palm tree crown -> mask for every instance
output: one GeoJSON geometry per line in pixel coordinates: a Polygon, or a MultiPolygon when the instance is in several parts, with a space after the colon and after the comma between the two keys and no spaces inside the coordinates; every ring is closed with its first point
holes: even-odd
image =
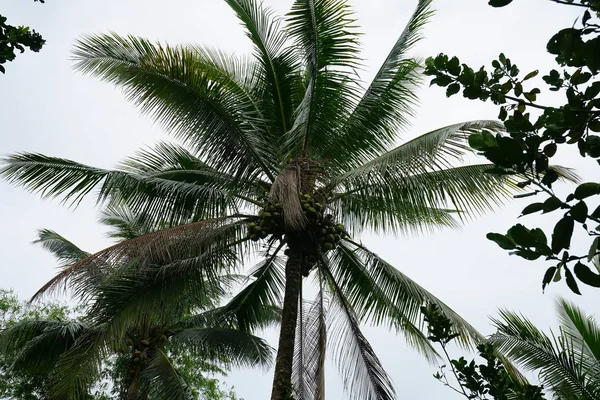
{"type": "Polygon", "coordinates": [[[74,54],[77,69],[120,86],[131,101],[173,135],[178,143],[162,143],[133,155],[114,170],[99,169],[68,160],[31,153],[16,154],[5,159],[1,174],[11,182],[74,203],[98,188],[97,199],[127,206],[155,229],[168,225],[175,227],[143,235],[90,256],[68,268],[43,287],[39,294],[68,282],[84,288],[95,272],[105,270],[107,265],[135,264],[139,272],[160,264],[164,273],[155,297],[146,301],[164,304],[182,293],[181,280],[204,282],[243,263],[251,252],[259,252],[264,259],[252,270],[248,282],[232,300],[215,311],[215,317],[234,321],[242,329],[252,329],[270,323],[272,307],[283,305],[272,400],[288,399],[292,392],[300,399],[324,398],[323,360],[326,342],[334,345],[348,391],[356,399],[394,399],[393,385],[360,329],[361,321],[384,324],[402,332],[409,342],[430,358],[437,355],[427,341],[419,309],[425,302],[437,303],[460,331],[465,345],[480,338],[476,331],[434,296],[362,245],[358,238],[363,229],[379,232],[409,232],[456,226],[457,221],[487,210],[511,194],[512,182],[484,172],[489,165],[457,166],[469,149],[465,139],[471,133],[485,130],[497,133],[503,127],[495,121],[471,121],[440,128],[398,146],[399,132],[407,128],[416,98],[414,88],[419,82],[419,63],[406,54],[419,39],[421,27],[431,15],[430,0],[422,0],[371,83],[363,86],[355,70],[360,69],[359,38],[351,9],[344,0],[296,0],[284,20],[255,0],[225,0],[238,16],[254,49],[251,57],[238,57],[200,46],[166,46],[135,37],[106,34],[88,36],[78,42],[74,54]],[[316,300],[306,303],[301,300],[303,276],[314,278],[319,290],[316,300]],[[325,341],[330,332],[336,340],[325,341]]]}

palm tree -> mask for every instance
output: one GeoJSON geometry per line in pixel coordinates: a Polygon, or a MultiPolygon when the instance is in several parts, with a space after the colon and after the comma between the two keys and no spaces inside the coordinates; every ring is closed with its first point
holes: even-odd
{"type": "MultiPolygon", "coordinates": [[[[189,385],[178,369],[174,358],[183,353],[187,362],[206,363],[212,360],[219,364],[253,366],[258,365],[269,366],[271,357],[271,348],[261,339],[243,332],[231,324],[215,325],[211,313],[215,299],[222,295],[223,287],[204,287],[204,291],[194,290],[182,300],[161,306],[160,310],[136,309],[142,293],[152,290],[152,281],[158,277],[149,268],[144,271],[144,280],[137,267],[134,280],[128,265],[112,265],[110,274],[96,274],[94,279],[87,279],[79,286],[76,281],[71,286],[84,302],[84,319],[63,321],[45,320],[24,321],[0,332],[0,354],[9,354],[14,361],[12,368],[36,375],[50,375],[49,397],[53,399],[85,399],[91,387],[102,380],[103,366],[112,361],[111,371],[122,397],[132,400],[151,398],[165,400],[188,400],[196,398],[195,389],[189,385]],[[131,317],[132,312],[136,313],[136,318],[131,317]]],[[[64,269],[90,255],[54,231],[41,229],[35,242],[51,252],[64,269]]],[[[126,209],[110,207],[104,211],[102,221],[113,228],[109,235],[114,238],[131,239],[146,232],[142,222],[126,209]]],[[[226,285],[231,277],[224,276],[219,280],[226,285]]]]}
{"type": "Polygon", "coordinates": [[[428,357],[437,357],[425,336],[419,307],[427,302],[438,304],[459,330],[465,345],[482,337],[441,301],[364,246],[358,239],[363,229],[381,233],[409,233],[453,226],[498,204],[515,188],[505,178],[485,173],[489,165],[460,166],[461,157],[470,151],[465,139],[472,132],[499,132],[503,126],[493,121],[471,121],[440,128],[399,145],[399,133],[407,129],[416,99],[414,90],[419,81],[419,62],[406,54],[420,38],[420,30],[431,14],[430,0],[422,0],[371,83],[364,90],[356,71],[360,69],[359,38],[351,10],[344,0],[296,0],[284,21],[255,0],[225,0],[238,16],[255,51],[249,59],[198,46],[166,46],[135,37],[106,34],[88,36],[79,41],[74,53],[77,69],[122,87],[126,97],[170,132],[179,143],[162,143],[138,153],[113,170],[99,169],[68,160],[31,153],[15,154],[5,159],[1,173],[9,182],[76,204],[96,188],[98,200],[125,204],[155,229],[165,222],[175,227],[145,235],[101,251],[63,271],[41,289],[40,294],[69,282],[82,282],[111,265],[134,264],[141,269],[163,264],[164,281],[139,309],[165,303],[165,294],[177,291],[185,270],[187,284],[191,284],[190,273],[203,282],[245,264],[252,253],[258,251],[263,260],[254,268],[245,287],[216,313],[220,319],[233,320],[242,329],[261,327],[270,307],[283,305],[272,400],[288,399],[293,391],[301,399],[324,397],[323,361],[327,335],[338,336],[332,341],[349,392],[358,399],[394,399],[392,383],[359,327],[362,322],[386,325],[403,333],[411,344],[428,357]],[[303,277],[313,276],[319,290],[316,299],[308,304],[302,301],[303,277]]]}
{"type": "Polygon", "coordinates": [[[574,304],[559,298],[555,304],[560,323],[558,334],[551,332],[549,336],[534,326],[532,322],[523,316],[506,310],[501,311],[501,319],[494,320],[498,332],[490,338],[491,343],[510,358],[528,370],[538,372],[541,383],[553,392],[556,398],[563,400],[600,400],[600,326],[593,316],[588,316],[574,304]]]}

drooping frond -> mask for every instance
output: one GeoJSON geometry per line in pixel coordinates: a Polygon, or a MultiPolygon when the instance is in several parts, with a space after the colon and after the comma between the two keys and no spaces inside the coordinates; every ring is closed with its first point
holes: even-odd
{"type": "Polygon", "coordinates": [[[11,368],[41,375],[50,373],[61,355],[71,347],[82,333],[89,329],[88,325],[81,322],[73,321],[35,320],[21,322],[15,325],[11,326],[0,332],[0,354],[12,354],[13,363],[11,368]]]}
{"type": "Polygon", "coordinates": [[[359,321],[343,291],[337,284],[333,276],[328,273],[327,269],[322,268],[324,278],[331,300],[331,335],[330,342],[335,344],[334,353],[337,364],[343,379],[345,388],[350,398],[359,400],[394,400],[396,396],[392,383],[371,346],[360,330],[359,321]]]}
{"type": "Polygon", "coordinates": [[[164,400],[195,400],[192,392],[187,384],[177,371],[169,358],[162,349],[154,349],[150,354],[148,365],[144,367],[141,373],[143,379],[151,385],[154,398],[164,400]]]}
{"type": "Polygon", "coordinates": [[[135,215],[128,207],[114,205],[109,203],[102,211],[99,221],[101,224],[110,228],[107,236],[118,241],[132,239],[152,231],[141,219],[139,215],[135,215]]]}
{"type": "Polygon", "coordinates": [[[109,347],[104,334],[104,326],[90,326],[83,334],[79,336],[74,344],[65,352],[60,357],[50,376],[49,400],[56,400],[86,398],[88,391],[100,376],[100,372],[102,368],[102,363],[114,349],[109,347]]]}
{"type": "MultiPolygon", "coordinates": [[[[369,318],[384,318],[390,320],[402,330],[407,321],[414,324],[416,329],[424,329],[420,307],[427,303],[437,304],[444,314],[453,324],[455,331],[461,335],[457,339],[462,346],[470,347],[485,340],[479,332],[444,303],[428,291],[377,255],[358,243],[348,241],[347,246],[362,263],[364,267],[364,273],[377,289],[378,293],[385,298],[387,303],[393,305],[398,310],[379,310],[375,307],[376,303],[371,299],[357,296],[352,305],[358,310],[363,310],[368,313],[374,313],[369,318]]],[[[342,279],[336,277],[338,283],[344,291],[352,293],[357,291],[351,288],[351,282],[348,278],[342,279]]],[[[411,326],[407,325],[408,329],[415,330],[411,326]]],[[[414,336],[414,340],[420,336],[414,336]]]]}
{"type": "Polygon", "coordinates": [[[188,346],[195,352],[216,360],[225,359],[229,360],[234,366],[259,366],[268,367],[272,364],[273,349],[262,339],[236,329],[220,328],[190,328],[177,331],[171,336],[171,340],[175,343],[181,343],[188,346]]]}
{"type": "Polygon", "coordinates": [[[282,303],[283,291],[285,284],[285,260],[278,256],[281,245],[273,254],[260,263],[250,272],[249,281],[234,297],[223,306],[215,310],[217,321],[222,319],[235,321],[235,326],[244,331],[266,327],[280,320],[280,315],[278,308],[282,303]]]}
{"type": "Polygon", "coordinates": [[[114,33],[88,36],[78,41],[74,52],[75,68],[85,73],[93,75],[123,88],[127,97],[139,107],[143,113],[149,114],[164,126],[167,131],[200,151],[212,167],[239,176],[250,176],[260,173],[272,178],[271,157],[269,153],[270,145],[263,134],[265,128],[252,94],[240,89],[241,84],[231,71],[223,71],[207,52],[201,52],[200,48],[171,47],[154,44],[147,40],[130,36],[124,38],[114,33]]]}
{"type": "Polygon", "coordinates": [[[559,391],[566,390],[583,398],[593,400],[600,399],[600,392],[597,379],[600,374],[599,363],[585,354],[569,333],[565,334],[561,331],[558,336],[548,337],[528,320],[521,315],[503,310],[502,309],[500,313],[501,319],[492,319],[499,332],[490,338],[491,343],[510,358],[528,370],[533,371],[539,371],[540,380],[546,387],[555,388],[559,391]]]}
{"type": "Polygon", "coordinates": [[[188,181],[184,179],[186,171],[155,171],[151,173],[130,172],[119,170],[106,170],[88,166],[65,159],[44,156],[39,154],[24,153],[10,156],[4,160],[0,175],[15,185],[22,186],[31,191],[41,193],[43,197],[58,198],[76,205],[94,189],[98,188],[97,201],[103,202],[109,199],[125,204],[142,218],[166,222],[175,225],[200,219],[221,216],[228,212],[235,212],[239,206],[251,204],[243,201],[240,196],[231,190],[232,183],[227,187],[223,181],[228,175],[222,175],[215,179],[214,170],[203,170],[201,165],[197,165],[198,171],[190,171],[186,177],[193,176],[195,181],[188,181]],[[165,176],[155,176],[154,172],[158,173],[163,172],[165,176]]]}
{"type": "Polygon", "coordinates": [[[68,240],[54,231],[47,229],[40,229],[38,232],[38,238],[32,243],[39,245],[46,250],[53,254],[59,263],[59,267],[63,268],[73,264],[89,256],[91,254],[84,251],[68,240]]]}
{"type": "Polygon", "coordinates": [[[561,333],[570,335],[579,349],[584,352],[587,357],[590,357],[600,364],[600,326],[594,317],[586,315],[579,307],[563,298],[559,298],[556,302],[556,307],[562,329],[564,329],[561,333]]]}
{"type": "Polygon", "coordinates": [[[384,62],[352,113],[347,119],[340,135],[328,145],[322,157],[336,161],[336,169],[343,170],[351,166],[360,166],[367,160],[386,151],[396,140],[401,130],[406,128],[410,118],[414,114],[413,107],[417,101],[415,91],[420,79],[418,72],[419,66],[417,61],[409,57],[407,53],[421,38],[422,28],[432,14],[430,6],[432,0],[420,0],[418,6],[384,62]]]}
{"type": "Polygon", "coordinates": [[[358,36],[354,29],[354,15],[345,0],[296,0],[287,16],[288,27],[290,35],[304,55],[306,80],[303,100],[296,110],[294,124],[286,134],[285,141],[286,150],[292,155],[301,152],[318,154],[325,143],[331,142],[339,129],[339,122],[344,120],[358,98],[355,80],[350,76],[359,65],[358,53],[359,49],[358,36]]]}
{"type": "Polygon", "coordinates": [[[438,360],[439,356],[435,348],[427,338],[424,322],[420,314],[415,314],[413,309],[423,302],[423,296],[417,291],[408,292],[399,288],[403,297],[399,299],[390,288],[383,288],[374,280],[371,272],[366,264],[366,260],[357,252],[355,247],[342,243],[325,259],[323,268],[327,268],[332,278],[344,293],[348,301],[359,320],[395,329],[399,333],[403,335],[409,346],[415,349],[431,362],[438,360]]]}
{"type": "Polygon", "coordinates": [[[474,153],[468,145],[467,140],[470,134],[484,130],[493,133],[498,133],[504,130],[504,126],[496,121],[480,120],[459,123],[441,128],[435,130],[419,136],[395,148],[370,159],[362,165],[354,168],[332,179],[334,185],[343,185],[351,183],[355,186],[366,183],[373,179],[382,180],[408,176],[445,169],[454,166],[457,162],[462,161],[464,154],[474,153]]]}
{"type": "Polygon", "coordinates": [[[76,296],[85,296],[88,289],[94,286],[110,272],[121,266],[133,266],[142,271],[146,268],[153,270],[157,267],[169,272],[174,279],[177,271],[184,272],[202,267],[206,278],[214,277],[217,270],[230,268],[239,261],[226,256],[244,249],[248,242],[244,238],[244,219],[235,218],[220,218],[197,222],[146,234],[139,237],[116,244],[92,255],[64,269],[40,289],[33,297],[33,300],[49,291],[57,290],[68,284],[76,296]]]}
{"type": "Polygon", "coordinates": [[[320,288],[315,300],[311,301],[303,301],[299,310],[298,333],[296,339],[292,380],[296,389],[297,400],[325,400],[325,360],[327,339],[326,318],[327,301],[324,297],[324,291],[320,283],[320,288]]]}

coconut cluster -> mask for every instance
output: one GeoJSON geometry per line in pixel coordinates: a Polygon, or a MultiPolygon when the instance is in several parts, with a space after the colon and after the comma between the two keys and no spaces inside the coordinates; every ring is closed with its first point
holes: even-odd
{"type": "MultiPolygon", "coordinates": [[[[334,249],[337,246],[341,239],[347,237],[344,225],[335,223],[332,215],[328,214],[324,214],[325,206],[311,195],[303,193],[299,193],[300,204],[308,223],[306,231],[310,233],[312,245],[324,252],[334,249]]],[[[274,203],[267,202],[266,206],[258,212],[258,217],[255,221],[248,224],[248,230],[247,234],[249,238],[254,241],[264,239],[270,235],[282,236],[285,242],[288,239],[284,228],[283,213],[282,207],[280,203],[274,203]]]]}
{"type": "Polygon", "coordinates": [[[254,222],[249,223],[247,227],[248,229],[248,236],[251,240],[256,241],[263,239],[270,235],[278,233],[283,235],[283,230],[282,207],[280,203],[273,204],[269,203],[263,209],[258,212],[258,219],[254,222]]]}
{"type": "Polygon", "coordinates": [[[132,380],[136,373],[139,369],[148,362],[147,357],[149,349],[161,347],[168,339],[166,335],[157,331],[154,331],[150,338],[145,338],[135,335],[129,336],[126,341],[131,355],[131,359],[129,369],[127,373],[128,378],[132,380]]]}

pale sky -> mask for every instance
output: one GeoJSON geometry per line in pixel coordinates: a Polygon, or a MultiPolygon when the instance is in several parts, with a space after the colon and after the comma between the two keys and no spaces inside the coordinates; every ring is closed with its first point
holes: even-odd
{"type": "MultiPolygon", "coordinates": [[[[74,72],[69,57],[74,40],[83,34],[111,31],[142,36],[172,44],[199,43],[238,53],[248,53],[250,46],[231,10],[221,0],[104,0],[50,0],[43,4],[22,0],[2,0],[1,12],[11,24],[30,25],[43,34],[48,43],[41,52],[19,55],[15,62],[5,64],[7,73],[0,78],[0,155],[24,151],[68,158],[91,165],[109,168],[140,147],[168,137],[147,118],[142,117],[117,89],[108,84],[74,72]]],[[[571,295],[564,282],[552,285],[542,295],[541,280],[547,265],[544,261],[527,262],[510,255],[485,238],[487,231],[506,232],[528,201],[513,202],[472,222],[459,231],[445,231],[417,238],[365,237],[364,242],[380,255],[440,298],[485,334],[493,333],[488,317],[496,315],[499,307],[520,311],[544,329],[555,324],[553,303],[556,296],[563,295],[574,300],[589,313],[596,313],[600,290],[582,287],[583,297],[571,295]]],[[[536,69],[546,72],[553,67],[552,59],[544,50],[548,38],[560,28],[570,26],[578,15],[578,11],[543,0],[516,0],[509,7],[494,10],[483,0],[439,0],[433,3],[438,12],[425,30],[426,39],[416,47],[415,54],[425,57],[442,52],[453,55],[474,67],[487,64],[503,50],[524,72],[536,69]]],[[[47,201],[1,181],[0,186],[0,219],[4,228],[0,232],[0,288],[14,288],[22,298],[27,298],[56,272],[51,257],[31,244],[37,229],[42,227],[54,229],[88,251],[98,250],[109,244],[101,227],[96,223],[97,213],[91,200],[73,211],[61,206],[58,201],[47,201]]],[[[400,399],[451,399],[460,398],[431,377],[436,369],[405,345],[402,337],[381,328],[365,328],[367,336],[393,380],[400,399]]],[[[355,8],[362,31],[365,63],[364,79],[369,79],[384,59],[416,5],[416,0],[354,0],[349,3],[355,8]]],[[[495,118],[499,110],[493,104],[470,101],[458,96],[446,100],[443,89],[424,85],[419,94],[421,105],[412,129],[404,135],[405,140],[438,127],[466,120],[495,118]]],[[[245,400],[262,400],[269,397],[273,371],[240,370],[232,372],[226,380],[245,400]]],[[[328,366],[327,395],[331,400],[346,399],[334,366],[328,366]]],[[[568,153],[559,159],[562,164],[577,167],[583,176],[595,177],[593,164],[581,162],[578,156],[568,153]]],[[[557,217],[553,213],[549,218],[529,217],[522,220],[528,226],[550,227],[557,217]]],[[[267,4],[284,13],[292,0],[267,0],[267,4]]],[[[266,337],[275,345],[276,332],[267,332],[266,337]]],[[[584,238],[580,242],[583,248],[588,243],[584,238]]]]}

